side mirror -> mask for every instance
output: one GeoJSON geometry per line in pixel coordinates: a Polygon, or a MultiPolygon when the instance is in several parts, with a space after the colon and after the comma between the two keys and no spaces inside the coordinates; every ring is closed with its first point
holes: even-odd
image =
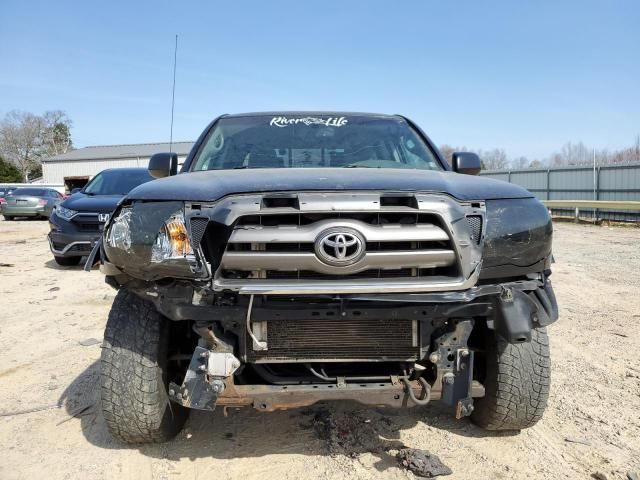
{"type": "Polygon", "coordinates": [[[170,152],[163,153],[157,153],[152,156],[149,161],[148,170],[150,175],[155,178],[161,178],[177,174],[178,158],[176,153],[170,152]]]}
{"type": "Polygon", "coordinates": [[[479,175],[481,168],[481,161],[477,154],[470,152],[454,152],[452,155],[452,162],[453,170],[458,173],[472,175],[479,175]]]}

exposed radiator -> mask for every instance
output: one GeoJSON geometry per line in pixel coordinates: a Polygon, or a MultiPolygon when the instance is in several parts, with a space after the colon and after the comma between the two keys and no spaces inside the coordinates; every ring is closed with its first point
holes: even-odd
{"type": "Polygon", "coordinates": [[[417,321],[409,320],[368,319],[314,318],[312,319],[295,319],[273,320],[267,322],[267,350],[254,351],[251,340],[246,343],[247,359],[251,362],[265,363],[270,362],[339,361],[414,361],[418,359],[419,349],[417,321]]]}

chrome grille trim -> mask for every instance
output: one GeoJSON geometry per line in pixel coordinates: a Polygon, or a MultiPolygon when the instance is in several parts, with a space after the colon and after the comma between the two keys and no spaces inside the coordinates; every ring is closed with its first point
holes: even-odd
{"type": "Polygon", "coordinates": [[[430,268],[449,266],[455,264],[455,252],[451,250],[439,250],[408,251],[368,252],[358,263],[347,266],[332,266],[321,262],[314,253],[301,252],[267,252],[251,251],[241,252],[227,251],[223,257],[222,264],[222,270],[245,270],[256,271],[267,270],[290,271],[308,270],[326,274],[343,275],[357,273],[372,269],[430,268]]]}
{"type": "Polygon", "coordinates": [[[236,291],[240,294],[253,295],[305,295],[318,294],[395,293],[415,293],[466,290],[476,285],[480,272],[480,263],[468,279],[461,277],[454,278],[438,276],[417,279],[413,278],[393,278],[323,281],[312,281],[271,280],[223,279],[216,275],[213,281],[214,290],[229,290],[236,291]]]}
{"type": "Polygon", "coordinates": [[[357,229],[365,238],[369,242],[414,241],[448,241],[449,237],[445,231],[436,225],[428,224],[406,225],[398,224],[372,225],[356,220],[326,219],[307,225],[282,225],[273,227],[257,225],[242,225],[234,230],[228,242],[229,244],[240,243],[313,243],[323,230],[336,227],[345,227],[357,229]]]}

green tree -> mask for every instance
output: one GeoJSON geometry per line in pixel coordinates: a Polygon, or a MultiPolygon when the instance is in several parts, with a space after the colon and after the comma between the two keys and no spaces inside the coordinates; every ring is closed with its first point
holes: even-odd
{"type": "Polygon", "coordinates": [[[10,162],[6,161],[0,156],[0,182],[7,183],[18,183],[23,181],[21,173],[15,165],[10,162]]]}

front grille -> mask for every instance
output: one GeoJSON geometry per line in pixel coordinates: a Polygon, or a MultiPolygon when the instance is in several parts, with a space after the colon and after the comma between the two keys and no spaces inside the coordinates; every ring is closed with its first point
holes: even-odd
{"type": "Polygon", "coordinates": [[[100,224],[90,223],[80,223],[78,224],[79,230],[80,230],[84,232],[96,232],[96,233],[100,231],[100,224]]]}
{"type": "MultiPolygon", "coordinates": [[[[415,269],[405,268],[403,269],[370,269],[362,272],[351,274],[344,274],[339,276],[340,280],[407,278],[432,278],[436,276],[452,276],[454,268],[415,269]]],[[[336,275],[321,273],[307,270],[293,271],[266,270],[263,275],[255,272],[224,270],[221,272],[225,278],[236,279],[245,279],[258,278],[276,280],[336,280],[336,275]]]]}
{"type": "Polygon", "coordinates": [[[313,319],[286,319],[269,321],[267,327],[267,350],[253,351],[251,338],[246,344],[247,360],[255,362],[298,362],[319,360],[326,361],[336,360],[343,361],[373,360],[380,361],[414,361],[418,359],[419,351],[417,322],[412,320],[363,319],[347,320],[340,318],[315,318],[313,319]]]}
{"type": "Polygon", "coordinates": [[[455,277],[459,275],[454,245],[437,216],[430,214],[401,212],[357,213],[330,213],[259,215],[240,217],[229,239],[221,264],[220,275],[226,279],[295,280],[343,280],[363,278],[382,279],[386,278],[455,277]],[[342,230],[361,233],[364,252],[361,257],[352,263],[344,265],[332,263],[320,257],[316,243],[325,232],[342,230]]]}
{"type": "MultiPolygon", "coordinates": [[[[215,291],[235,291],[245,294],[276,295],[413,292],[464,290],[474,285],[478,279],[482,254],[485,205],[481,202],[461,203],[445,195],[420,193],[339,192],[267,193],[227,197],[216,205],[216,218],[224,220],[226,227],[213,231],[218,221],[211,222],[205,231],[202,244],[205,255],[215,273],[212,281],[215,291]]],[[[204,215],[213,218],[208,208],[201,206],[198,216],[204,215]]]]}
{"type": "Polygon", "coordinates": [[[199,245],[203,237],[207,227],[209,220],[207,217],[192,217],[190,221],[191,238],[191,242],[194,248],[199,245]]]}
{"type": "Polygon", "coordinates": [[[79,231],[91,233],[99,233],[103,224],[98,219],[98,213],[82,213],[77,215],[73,218],[73,222],[74,222],[79,231]]]}
{"type": "Polygon", "coordinates": [[[470,215],[466,217],[466,218],[471,234],[472,239],[476,244],[480,244],[482,233],[482,217],[478,215],[470,215]]]}

